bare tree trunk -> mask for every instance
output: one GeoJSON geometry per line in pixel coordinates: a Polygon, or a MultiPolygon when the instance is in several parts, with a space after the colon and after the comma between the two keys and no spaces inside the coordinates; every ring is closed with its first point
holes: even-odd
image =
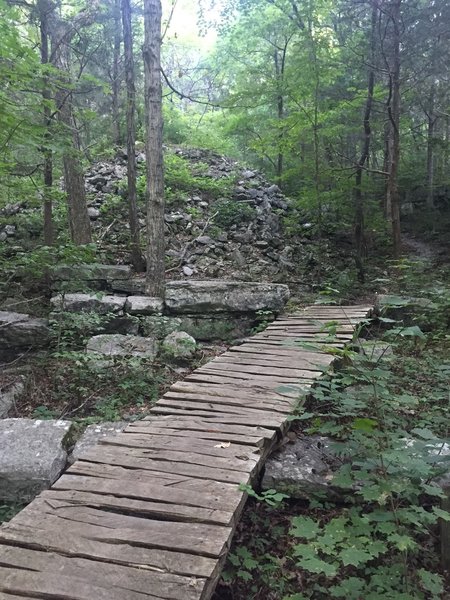
{"type": "Polygon", "coordinates": [[[369,158],[371,135],[371,129],[370,120],[373,102],[375,75],[375,36],[377,20],[377,4],[373,1],[372,8],[370,50],[367,96],[363,121],[363,138],[361,155],[357,165],[355,177],[354,197],[355,217],[355,224],[354,229],[356,252],[356,263],[359,281],[364,282],[365,277],[364,268],[364,262],[366,255],[365,230],[364,205],[362,194],[362,177],[364,167],[369,158]]]}
{"type": "Polygon", "coordinates": [[[164,228],[164,184],[162,138],[163,121],[162,114],[162,94],[160,62],[161,38],[161,0],[144,0],[144,13],[145,39],[143,52],[144,62],[147,135],[146,139],[147,195],[147,264],[146,293],[152,296],[165,297],[165,251],[164,228]]]}
{"type": "Polygon", "coordinates": [[[136,97],[134,77],[134,65],[131,10],[130,0],[122,0],[122,8],[123,34],[125,65],[125,73],[127,92],[127,108],[126,112],[127,134],[127,157],[128,169],[127,173],[128,191],[129,222],[131,242],[131,259],[134,269],[138,272],[143,272],[145,269],[145,262],[143,258],[140,245],[139,224],[137,207],[135,146],[136,136],[136,125],[135,121],[136,101],[136,97]]]}
{"type": "Polygon", "coordinates": [[[115,145],[119,146],[122,140],[120,126],[119,104],[120,86],[119,67],[121,44],[121,0],[115,0],[114,7],[114,37],[113,60],[112,85],[112,103],[113,137],[115,145]]]}
{"type": "Polygon", "coordinates": [[[76,245],[86,244],[92,242],[90,223],[87,206],[83,171],[80,159],[79,138],[73,115],[73,100],[70,77],[70,48],[69,43],[72,36],[73,27],[59,22],[52,30],[52,47],[53,63],[60,71],[58,86],[55,98],[58,112],[58,121],[66,132],[70,135],[71,143],[70,147],[65,148],[63,156],[65,190],[67,195],[69,226],[72,240],[76,245]]]}
{"type": "MultiPolygon", "coordinates": [[[[44,74],[42,95],[45,130],[43,147],[42,151],[44,163],[43,167],[44,185],[44,215],[43,226],[44,242],[46,246],[50,246],[54,244],[53,205],[52,205],[53,171],[53,164],[52,151],[49,145],[51,134],[50,130],[52,121],[51,114],[51,94],[49,84],[48,76],[44,74]]],[[[38,5],[40,17],[41,64],[46,65],[49,63],[49,31],[48,22],[52,7],[46,0],[41,0],[38,5]]]]}
{"type": "Polygon", "coordinates": [[[284,133],[282,127],[283,121],[285,116],[284,99],[284,80],[287,50],[290,39],[289,37],[281,48],[276,48],[274,52],[274,59],[275,71],[277,82],[277,117],[280,130],[278,136],[278,151],[276,165],[276,176],[278,185],[282,188],[282,180],[284,163],[283,144],[284,133]],[[281,53],[281,58],[279,55],[279,50],[281,53]]]}
{"type": "Polygon", "coordinates": [[[434,140],[436,117],[434,113],[435,91],[435,84],[433,80],[430,92],[430,102],[428,107],[427,116],[428,125],[427,136],[427,193],[426,204],[428,209],[433,210],[434,208],[434,140]]]}
{"type": "Polygon", "coordinates": [[[390,159],[390,166],[387,187],[387,197],[390,201],[391,209],[392,234],[393,244],[393,255],[396,260],[400,257],[401,249],[400,199],[398,184],[398,173],[400,154],[400,49],[401,36],[400,34],[401,18],[401,0],[392,0],[390,7],[390,12],[389,17],[392,22],[392,53],[391,64],[389,75],[391,96],[391,100],[388,105],[388,112],[392,133],[392,149],[390,159]]]}

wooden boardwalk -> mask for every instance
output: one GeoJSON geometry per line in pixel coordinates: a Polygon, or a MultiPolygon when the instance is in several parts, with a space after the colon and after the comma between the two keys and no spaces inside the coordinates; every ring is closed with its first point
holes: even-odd
{"type": "Polygon", "coordinates": [[[336,307],[312,306],[294,314],[280,317],[265,330],[211,361],[171,388],[155,406],[148,418],[131,424],[117,437],[106,439],[84,454],[49,490],[42,493],[11,521],[0,528],[0,598],[6,600],[29,598],[75,600],[207,600],[212,595],[247,495],[238,489],[240,483],[251,483],[261,469],[268,454],[288,427],[287,417],[294,409],[301,393],[307,391],[334,358],[318,349],[307,350],[295,344],[298,339],[320,345],[329,343],[322,324],[336,320],[337,346],[342,346],[352,338],[354,327],[370,310],[369,306],[336,307]]]}

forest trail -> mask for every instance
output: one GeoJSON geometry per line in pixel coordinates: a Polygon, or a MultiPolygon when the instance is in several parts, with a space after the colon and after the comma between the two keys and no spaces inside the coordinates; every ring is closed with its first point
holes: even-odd
{"type": "Polygon", "coordinates": [[[267,457],[289,426],[288,418],[298,403],[299,396],[310,388],[332,362],[334,357],[324,352],[326,346],[342,347],[352,339],[356,325],[367,316],[371,306],[339,307],[316,305],[288,315],[282,315],[266,329],[227,351],[173,386],[156,404],[146,419],[130,424],[122,434],[103,441],[85,453],[49,490],[42,493],[26,508],[0,529],[0,599],[25,598],[88,600],[206,600],[212,596],[247,495],[238,486],[254,482],[267,457]],[[332,340],[326,325],[334,321],[332,340]],[[298,341],[313,343],[315,347],[302,347],[298,341]]]}

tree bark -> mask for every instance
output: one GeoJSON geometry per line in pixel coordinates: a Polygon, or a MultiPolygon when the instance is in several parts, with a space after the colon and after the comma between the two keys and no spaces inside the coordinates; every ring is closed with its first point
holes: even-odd
{"type": "MultiPolygon", "coordinates": [[[[44,187],[44,213],[43,226],[44,242],[46,246],[50,246],[54,244],[54,235],[53,212],[52,198],[53,184],[53,161],[52,150],[49,144],[51,137],[51,126],[52,122],[51,113],[51,94],[49,83],[48,75],[44,74],[42,96],[45,131],[42,151],[44,163],[43,167],[44,187]]],[[[38,5],[40,22],[41,62],[44,66],[49,64],[49,18],[52,8],[49,2],[45,0],[41,0],[38,5]]]]}
{"type": "Polygon", "coordinates": [[[128,168],[127,172],[128,194],[129,222],[131,242],[130,246],[131,252],[131,261],[135,270],[142,273],[145,269],[145,263],[142,254],[140,244],[139,224],[137,206],[136,177],[137,177],[136,168],[135,152],[136,132],[135,114],[136,110],[136,97],[134,77],[134,63],[132,29],[131,12],[130,0],[122,0],[123,41],[124,45],[125,71],[127,94],[126,123],[127,123],[127,160],[128,168]]]}
{"type": "Polygon", "coordinates": [[[392,24],[392,48],[391,65],[389,71],[390,101],[388,104],[388,114],[391,127],[391,141],[390,166],[386,192],[387,198],[386,204],[391,207],[392,238],[393,242],[393,255],[395,259],[399,259],[401,251],[400,198],[398,184],[398,173],[400,154],[400,52],[401,35],[400,33],[401,19],[401,0],[393,0],[390,4],[390,9],[389,18],[392,24]]]}
{"type": "Polygon", "coordinates": [[[148,295],[165,298],[165,251],[164,228],[164,187],[162,133],[163,126],[162,107],[162,95],[160,53],[161,49],[161,0],[144,0],[144,16],[145,38],[143,51],[145,80],[146,126],[146,161],[147,183],[146,195],[147,205],[147,266],[146,291],[148,295]]]}
{"type": "Polygon", "coordinates": [[[115,0],[114,5],[114,37],[113,60],[112,85],[112,99],[113,137],[115,145],[119,146],[122,141],[121,134],[119,108],[120,82],[119,67],[121,44],[121,0],[115,0]]]}

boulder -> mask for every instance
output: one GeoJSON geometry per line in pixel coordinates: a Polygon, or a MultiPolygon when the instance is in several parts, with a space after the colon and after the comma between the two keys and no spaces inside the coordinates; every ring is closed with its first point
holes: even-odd
{"type": "Polygon", "coordinates": [[[164,356],[170,359],[179,360],[189,360],[194,356],[196,348],[196,340],[190,335],[183,331],[175,331],[165,337],[162,343],[161,349],[164,356]]]}
{"type": "Polygon", "coordinates": [[[229,315],[225,313],[219,313],[210,315],[180,315],[179,319],[179,329],[188,333],[193,336],[196,340],[209,341],[225,340],[229,341],[248,336],[252,328],[255,324],[255,320],[253,316],[247,316],[239,314],[229,315]]]}
{"type": "Polygon", "coordinates": [[[0,354],[10,351],[24,349],[32,347],[34,348],[43,347],[47,345],[49,341],[50,333],[47,319],[36,318],[24,313],[11,312],[7,311],[0,311],[0,354]]]}
{"type": "Polygon", "coordinates": [[[168,284],[166,290],[166,306],[169,312],[174,314],[247,313],[254,313],[260,310],[270,310],[276,312],[281,311],[289,297],[289,288],[285,285],[214,280],[210,281],[194,281],[173,281],[168,284]]]}
{"type": "Polygon", "coordinates": [[[113,313],[115,314],[122,313],[125,307],[126,298],[122,296],[110,295],[103,295],[75,293],[54,296],[51,300],[54,309],[68,312],[94,312],[101,314],[113,313]]]}
{"type": "Polygon", "coordinates": [[[164,304],[162,299],[146,296],[129,296],[126,300],[125,307],[125,311],[133,315],[149,315],[160,314],[162,313],[164,304]]]}
{"type": "Polygon", "coordinates": [[[330,448],[333,443],[329,438],[318,436],[298,438],[293,444],[288,444],[268,459],[265,467],[265,471],[261,485],[263,490],[273,489],[286,494],[292,498],[305,499],[311,499],[324,492],[329,500],[339,498],[339,492],[332,488],[333,473],[338,464],[330,448]]]}
{"type": "Polygon", "coordinates": [[[66,446],[71,428],[71,423],[66,421],[46,420],[14,419],[5,419],[0,421],[0,500],[10,502],[28,502],[44,489],[48,489],[60,475],[66,466],[67,458],[66,446]]]}
{"type": "Polygon", "coordinates": [[[138,357],[153,360],[157,354],[159,344],[155,338],[130,335],[112,334],[96,335],[90,339],[87,344],[86,351],[89,353],[101,355],[105,357],[114,357],[118,356],[127,357],[138,357]]]}
{"type": "Polygon", "coordinates": [[[16,399],[18,397],[23,393],[24,389],[24,377],[21,376],[14,382],[4,386],[0,388],[0,418],[5,418],[13,407],[16,399]]]}
{"type": "Polygon", "coordinates": [[[116,422],[106,422],[98,424],[89,425],[76,443],[69,458],[69,463],[72,464],[81,457],[83,453],[107,437],[113,437],[122,432],[129,423],[125,421],[118,421],[116,422]]]}

